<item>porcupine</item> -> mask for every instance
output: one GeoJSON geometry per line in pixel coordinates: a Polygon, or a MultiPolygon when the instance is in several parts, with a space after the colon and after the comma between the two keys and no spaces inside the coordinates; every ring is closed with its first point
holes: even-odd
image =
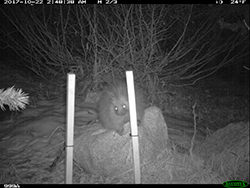
{"type": "MultiPolygon", "coordinates": [[[[129,108],[127,89],[127,87],[126,82],[120,81],[116,81],[114,84],[106,88],[102,93],[98,101],[98,115],[99,121],[105,129],[115,130],[119,135],[123,135],[124,128],[124,124],[130,121],[129,108]]],[[[142,120],[144,113],[145,106],[144,103],[144,99],[142,90],[135,86],[136,109],[137,115],[137,121],[140,123],[142,120]]]]}

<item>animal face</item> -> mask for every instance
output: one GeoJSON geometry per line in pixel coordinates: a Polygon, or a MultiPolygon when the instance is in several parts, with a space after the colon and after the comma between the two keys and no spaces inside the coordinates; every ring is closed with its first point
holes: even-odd
{"type": "Polygon", "coordinates": [[[122,116],[126,114],[127,112],[128,114],[129,108],[128,102],[125,96],[121,96],[117,99],[118,98],[113,98],[112,101],[112,103],[114,106],[115,113],[120,116],[122,116]]]}

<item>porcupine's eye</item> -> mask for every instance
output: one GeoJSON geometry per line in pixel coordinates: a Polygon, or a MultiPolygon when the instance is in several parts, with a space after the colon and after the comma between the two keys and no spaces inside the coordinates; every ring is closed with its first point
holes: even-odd
{"type": "MultiPolygon", "coordinates": [[[[121,111],[122,110],[126,110],[127,108],[125,104],[123,104],[122,107],[121,111]]],[[[116,106],[114,107],[115,111],[119,111],[118,107],[116,106]]]]}

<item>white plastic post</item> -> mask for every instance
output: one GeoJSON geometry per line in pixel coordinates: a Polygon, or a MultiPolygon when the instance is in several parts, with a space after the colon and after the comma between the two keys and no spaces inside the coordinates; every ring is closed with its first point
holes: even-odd
{"type": "Polygon", "coordinates": [[[133,149],[134,170],[135,182],[135,184],[140,184],[141,182],[140,162],[139,151],[138,132],[137,123],[137,119],[136,108],[135,97],[134,82],[133,75],[133,71],[126,71],[127,86],[128,92],[129,105],[130,117],[131,132],[133,149]]]}
{"type": "Polygon", "coordinates": [[[73,166],[73,151],[74,131],[74,121],[75,101],[75,74],[69,73],[67,75],[67,116],[66,135],[66,167],[65,180],[66,184],[72,184],[73,166]]]}

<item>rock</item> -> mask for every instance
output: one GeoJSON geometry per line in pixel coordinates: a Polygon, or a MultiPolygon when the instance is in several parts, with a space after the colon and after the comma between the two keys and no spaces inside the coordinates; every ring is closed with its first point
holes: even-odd
{"type": "Polygon", "coordinates": [[[195,154],[204,159],[205,163],[211,166],[213,171],[219,172],[220,176],[227,178],[234,179],[243,180],[249,182],[249,122],[247,123],[239,123],[231,124],[219,130],[214,133],[209,137],[198,147],[194,151],[195,154]]]}
{"type": "MultiPolygon", "coordinates": [[[[125,173],[127,178],[129,172],[129,179],[132,180],[134,175],[133,168],[132,139],[130,135],[130,123],[124,124],[124,133],[121,137],[115,131],[103,129],[101,125],[97,123],[90,126],[85,127],[81,130],[82,132],[79,137],[75,138],[74,142],[74,158],[78,165],[88,173],[104,176],[107,176],[112,178],[117,177],[121,178],[125,173]]],[[[142,165],[156,160],[158,155],[166,148],[168,140],[168,130],[160,109],[156,107],[151,107],[146,109],[143,121],[141,126],[138,126],[140,159],[140,164],[142,165]]]]}

